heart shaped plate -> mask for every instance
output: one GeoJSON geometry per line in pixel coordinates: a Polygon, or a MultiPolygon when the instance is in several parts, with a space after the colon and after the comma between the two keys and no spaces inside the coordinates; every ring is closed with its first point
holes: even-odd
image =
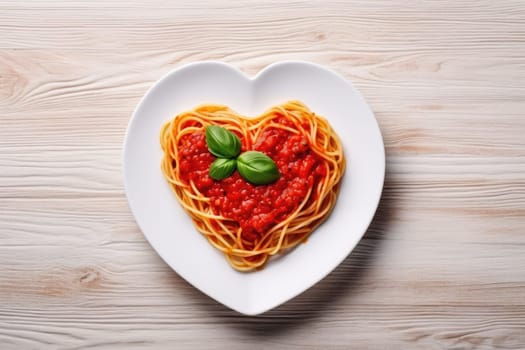
{"type": "Polygon", "coordinates": [[[151,245],[170,267],[188,282],[215,300],[240,313],[251,315],[260,314],[289,300],[309,288],[328,274],[344,260],[357,244],[370,224],[379,202],[383,186],[385,170],[384,146],[379,128],[372,112],[363,98],[351,84],[333,71],[313,63],[294,61],[278,62],[267,67],[251,79],[230,65],[209,61],[188,64],[170,72],[153,85],[138,105],[129,123],[124,143],[123,156],[124,185],[130,208],[140,228],[151,245]],[[307,242],[269,262],[262,271],[244,273],[234,270],[220,253],[195,229],[191,220],[183,210],[161,172],[160,163],[162,156],[159,140],[161,126],[177,114],[205,103],[226,105],[244,116],[256,116],[273,106],[291,100],[300,100],[314,112],[327,118],[342,140],[347,166],[336,205],[328,220],[314,231],[307,242]]]}

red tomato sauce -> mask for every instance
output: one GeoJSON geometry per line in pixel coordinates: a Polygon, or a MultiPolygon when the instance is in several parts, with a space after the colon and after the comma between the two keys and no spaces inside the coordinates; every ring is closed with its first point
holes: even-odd
{"type": "MultiPolygon", "coordinates": [[[[322,158],[312,151],[305,137],[282,129],[274,128],[267,128],[251,148],[264,153],[274,160],[281,175],[277,181],[268,185],[252,185],[242,178],[236,170],[232,176],[219,181],[211,179],[208,174],[211,164],[216,158],[207,149],[204,132],[198,132],[181,137],[178,147],[180,156],[179,163],[181,178],[188,183],[192,181],[200,192],[211,200],[211,205],[215,213],[234,220],[241,226],[244,239],[255,244],[262,235],[271,227],[287,218],[290,214],[294,212],[305,198],[309,189],[314,188],[317,184],[326,174],[326,170],[322,163],[322,158]]],[[[294,126],[287,119],[282,118],[277,122],[289,126],[294,126]]],[[[246,149],[246,141],[241,138],[243,153],[246,149]]]]}

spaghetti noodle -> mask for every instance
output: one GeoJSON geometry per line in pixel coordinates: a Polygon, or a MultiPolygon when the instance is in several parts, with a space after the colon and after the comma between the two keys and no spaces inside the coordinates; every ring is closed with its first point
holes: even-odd
{"type": "Polygon", "coordinates": [[[160,142],[164,154],[161,165],[164,174],[180,203],[192,219],[198,231],[202,233],[212,245],[223,253],[233,268],[242,271],[262,269],[271,256],[281,253],[306,241],[309,236],[328,216],[335,204],[341,179],[345,168],[345,161],[340,140],[327,121],[309,110],[305,105],[297,101],[291,101],[284,104],[275,106],[256,118],[246,119],[224,105],[202,105],[193,110],[182,113],[163,125],[160,135],[160,142]],[[225,179],[218,181],[209,177],[209,168],[215,157],[207,150],[204,129],[210,125],[221,126],[239,137],[243,151],[256,150],[264,153],[274,160],[281,174],[276,182],[266,185],[252,185],[239,176],[238,172],[225,179]]]}

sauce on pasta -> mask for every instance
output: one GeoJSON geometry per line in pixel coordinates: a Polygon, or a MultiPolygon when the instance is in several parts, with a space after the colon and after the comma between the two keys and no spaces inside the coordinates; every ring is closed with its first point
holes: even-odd
{"type": "Polygon", "coordinates": [[[179,115],[164,125],[161,134],[161,144],[165,153],[162,169],[182,205],[191,216],[197,228],[212,244],[223,252],[232,266],[238,270],[245,271],[261,268],[271,256],[305,241],[310,233],[325,219],[335,204],[339,183],[345,167],[341,143],[327,121],[311,112],[301,102],[291,102],[275,107],[255,119],[246,119],[224,106],[207,105],[179,115]],[[281,175],[277,181],[266,185],[252,185],[235,172],[230,176],[218,181],[209,176],[210,166],[216,158],[207,148],[204,129],[208,125],[220,125],[240,137],[242,151],[253,150],[261,152],[273,159],[281,175]]]}

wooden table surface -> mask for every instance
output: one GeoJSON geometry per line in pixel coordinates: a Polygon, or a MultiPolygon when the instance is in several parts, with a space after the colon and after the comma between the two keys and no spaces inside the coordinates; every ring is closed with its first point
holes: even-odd
{"type": "Polygon", "coordinates": [[[114,1],[0,1],[0,349],[264,349],[525,349],[525,1],[294,1],[287,3],[246,1],[114,1]],[[309,60],[331,67],[352,81],[373,108],[384,136],[387,158],[384,193],[375,220],[354,252],[330,275],[299,297],[259,317],[246,317],[229,310],[195,290],[164,263],[146,241],[130,213],[122,185],[121,149],[126,126],[137,103],[152,83],[168,71],[185,63],[209,59],[225,61],[252,75],[270,63],[286,59],[309,60]]]}

